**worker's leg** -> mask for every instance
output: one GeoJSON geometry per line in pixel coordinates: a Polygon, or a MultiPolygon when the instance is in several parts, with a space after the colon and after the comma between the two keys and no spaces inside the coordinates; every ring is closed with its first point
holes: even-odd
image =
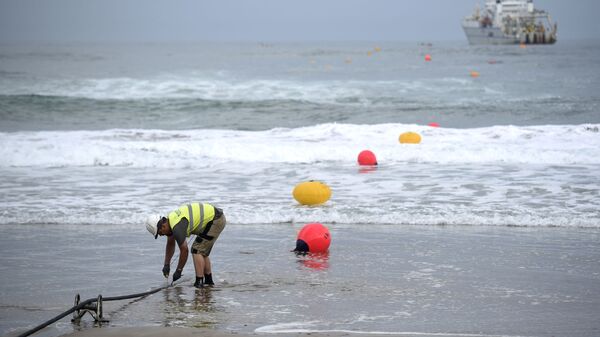
{"type": "Polygon", "coordinates": [[[203,272],[205,268],[205,263],[204,256],[198,253],[199,254],[192,254],[194,263],[196,278],[194,285],[194,286],[198,287],[202,287],[204,274],[203,272]]]}
{"type": "Polygon", "coordinates": [[[204,269],[204,284],[209,285],[214,285],[214,282],[212,278],[212,271],[210,259],[207,255],[204,259],[205,260],[204,269]]]}
{"type": "Polygon", "coordinates": [[[196,287],[199,282],[208,285],[214,285],[212,277],[212,265],[209,256],[215,242],[224,228],[226,221],[224,214],[221,211],[218,218],[213,219],[211,226],[208,232],[203,234],[203,239],[199,236],[194,243],[192,247],[192,251],[196,272],[196,287]]]}
{"type": "Polygon", "coordinates": [[[212,272],[210,257],[206,256],[205,258],[204,256],[204,267],[203,271],[204,275],[211,274],[212,272]]]}

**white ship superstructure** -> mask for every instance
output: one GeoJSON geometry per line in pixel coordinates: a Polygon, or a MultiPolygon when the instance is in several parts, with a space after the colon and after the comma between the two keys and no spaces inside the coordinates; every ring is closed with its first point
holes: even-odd
{"type": "Polygon", "coordinates": [[[465,18],[462,25],[470,44],[551,44],[556,42],[557,32],[557,24],[551,22],[550,15],[545,11],[534,8],[533,0],[486,0],[485,6],[483,10],[477,7],[472,15],[465,18]]]}

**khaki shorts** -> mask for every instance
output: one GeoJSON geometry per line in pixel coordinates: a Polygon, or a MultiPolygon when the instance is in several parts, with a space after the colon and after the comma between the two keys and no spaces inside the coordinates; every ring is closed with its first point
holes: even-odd
{"type": "Polygon", "coordinates": [[[197,236],[192,246],[191,254],[200,254],[207,257],[210,255],[213,246],[215,242],[224,228],[226,223],[226,219],[223,213],[219,218],[212,220],[212,225],[207,235],[213,238],[210,240],[197,236]]]}

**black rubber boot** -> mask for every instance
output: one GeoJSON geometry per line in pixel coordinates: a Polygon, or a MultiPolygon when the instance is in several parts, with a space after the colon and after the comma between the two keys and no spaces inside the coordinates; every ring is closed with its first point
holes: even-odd
{"type": "Polygon", "coordinates": [[[196,280],[194,284],[194,287],[199,288],[203,288],[203,278],[201,277],[196,277],[196,280]]]}
{"type": "Polygon", "coordinates": [[[205,274],[204,277],[204,283],[205,285],[214,286],[214,283],[212,277],[212,273],[210,274],[205,274]]]}

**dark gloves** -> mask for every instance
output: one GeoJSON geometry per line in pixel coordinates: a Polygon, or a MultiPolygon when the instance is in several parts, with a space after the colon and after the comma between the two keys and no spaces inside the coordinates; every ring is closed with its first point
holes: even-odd
{"type": "Polygon", "coordinates": [[[179,270],[179,269],[174,272],[172,282],[174,282],[178,280],[180,277],[181,279],[182,273],[181,275],[182,271],[183,270],[179,270]]]}
{"type": "Polygon", "coordinates": [[[170,266],[169,264],[165,264],[162,270],[162,272],[165,278],[168,278],[170,271],[170,266]]]}

